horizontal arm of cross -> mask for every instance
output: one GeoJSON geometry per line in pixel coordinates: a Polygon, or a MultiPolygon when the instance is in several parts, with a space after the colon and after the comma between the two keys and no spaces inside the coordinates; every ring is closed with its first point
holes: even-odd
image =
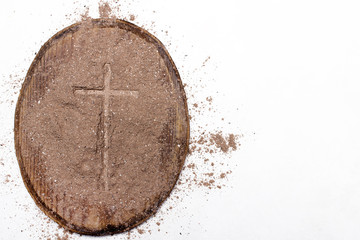
{"type": "Polygon", "coordinates": [[[100,90],[94,89],[75,89],[74,93],[76,94],[87,95],[103,95],[107,94],[111,96],[131,96],[137,98],[138,96],[138,91],[134,91],[116,90],[110,90],[106,91],[99,89],[100,90]]]}

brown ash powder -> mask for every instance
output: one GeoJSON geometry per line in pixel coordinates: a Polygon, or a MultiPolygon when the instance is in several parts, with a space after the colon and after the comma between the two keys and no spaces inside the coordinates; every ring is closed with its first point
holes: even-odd
{"type": "Polygon", "coordinates": [[[112,12],[112,11],[111,7],[110,7],[108,2],[100,2],[99,5],[99,13],[101,18],[109,18],[112,12]]]}
{"type": "MultiPolygon", "coordinates": [[[[211,134],[210,142],[215,144],[217,148],[219,148],[225,153],[227,153],[231,147],[233,149],[231,150],[236,150],[237,148],[236,138],[234,134],[229,134],[228,138],[227,136],[227,142],[221,133],[212,134],[214,133],[211,134]]],[[[198,143],[200,143],[201,144],[199,140],[198,143]]]]}
{"type": "Polygon", "coordinates": [[[146,232],[142,229],[140,229],[138,228],[137,230],[139,234],[144,234],[146,232]]]}
{"type": "Polygon", "coordinates": [[[134,21],[136,17],[132,14],[130,16],[130,21],[134,21]]]}
{"type": "Polygon", "coordinates": [[[57,233],[55,235],[56,239],[54,240],[69,240],[70,239],[68,234],[61,235],[57,233]]]}
{"type": "Polygon", "coordinates": [[[226,153],[227,151],[228,153],[229,147],[222,135],[221,136],[218,132],[217,134],[211,134],[210,142],[213,143],[215,143],[216,147],[222,149],[220,150],[226,153]]]}
{"type": "MultiPolygon", "coordinates": [[[[80,226],[85,226],[96,230],[102,228],[106,222],[113,224],[120,222],[125,224],[136,216],[152,210],[159,198],[156,194],[161,192],[161,197],[171,190],[182,164],[178,160],[168,161],[168,154],[174,151],[175,145],[182,148],[186,143],[171,139],[176,114],[183,114],[185,110],[178,103],[177,91],[172,88],[165,62],[159,55],[157,48],[134,34],[121,29],[90,29],[85,22],[71,38],[73,49],[63,53],[62,58],[46,59],[46,73],[37,68],[37,76],[48,76],[49,82],[43,91],[43,95],[31,102],[23,115],[26,120],[21,122],[20,131],[26,133],[26,142],[30,149],[38,149],[36,154],[37,162],[35,177],[42,176],[46,177],[35,181],[42,181],[49,191],[42,198],[49,206],[67,221],[71,220],[80,226]],[[110,80],[112,91],[138,92],[140,97],[123,96],[118,101],[119,95],[109,98],[110,111],[104,108],[102,96],[83,95],[84,87],[97,91],[103,88],[106,75],[110,80]],[[104,111],[109,111],[109,138],[112,146],[118,147],[109,149],[109,171],[105,173],[102,159],[104,146],[104,111]]],[[[180,124],[186,131],[185,118],[181,115],[180,124]]],[[[26,157],[30,153],[25,147],[22,153],[26,157]]],[[[62,46],[67,47],[65,37],[63,41],[62,46]]]]}
{"type": "MultiPolygon", "coordinates": [[[[230,132],[222,129],[221,124],[217,124],[217,126],[209,125],[212,123],[201,123],[205,120],[217,118],[224,124],[231,124],[231,120],[225,123],[225,118],[221,116],[221,106],[217,107],[216,97],[218,93],[209,93],[205,97],[202,91],[207,88],[208,79],[196,79],[198,80],[184,86],[190,101],[191,134],[190,152],[185,169],[179,183],[179,189],[184,192],[198,188],[202,188],[206,190],[215,189],[220,189],[227,186],[228,180],[227,176],[233,172],[232,166],[237,165],[232,158],[232,153],[238,150],[241,145],[240,141],[243,136],[239,130],[234,129],[230,132]],[[196,96],[200,94],[202,97],[196,96]]],[[[189,73],[189,77],[196,75],[203,71],[205,73],[207,67],[216,68],[216,66],[209,66],[213,63],[211,57],[209,56],[199,63],[198,67],[194,66],[193,72],[189,73]]]]}
{"type": "Polygon", "coordinates": [[[191,153],[192,153],[196,152],[200,154],[209,153],[211,154],[219,152],[219,151],[225,153],[229,153],[236,150],[240,144],[237,140],[242,136],[240,135],[236,135],[232,133],[227,135],[227,136],[222,133],[222,131],[218,131],[214,133],[204,132],[203,132],[199,135],[192,138],[192,142],[190,146],[191,153]]]}
{"type": "Polygon", "coordinates": [[[237,146],[236,137],[234,134],[229,134],[228,141],[228,146],[232,148],[233,150],[237,150],[237,146]]]}

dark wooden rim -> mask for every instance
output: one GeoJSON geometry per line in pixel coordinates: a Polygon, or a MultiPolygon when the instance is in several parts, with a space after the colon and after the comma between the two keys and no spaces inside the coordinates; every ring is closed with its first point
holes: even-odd
{"type": "MultiPolygon", "coordinates": [[[[28,191],[38,207],[40,207],[44,213],[67,230],[81,234],[88,235],[93,235],[97,236],[113,234],[127,231],[141,224],[154,215],[163,202],[166,200],[175,186],[181,172],[180,170],[176,176],[176,180],[171,189],[167,194],[160,197],[154,208],[145,213],[145,216],[138,216],[130,220],[128,225],[113,226],[109,225],[105,228],[98,231],[94,231],[76,226],[68,223],[55,212],[48,208],[38,195],[33,187],[23,164],[22,157],[20,149],[19,128],[20,121],[19,117],[24,94],[29,84],[35,69],[35,67],[49,47],[50,47],[53,41],[70,32],[76,32],[82,23],[78,22],[58,32],[43,45],[33,61],[27,73],[25,80],[22,85],[16,107],[15,113],[14,130],[15,150],[23,181],[28,191]]],[[[188,148],[190,135],[190,127],[186,94],[183,87],[179,73],[173,61],[165,47],[157,38],[147,31],[127,21],[116,19],[100,19],[91,19],[92,24],[98,27],[118,27],[134,33],[149,42],[153,43],[157,48],[160,54],[163,58],[168,69],[172,81],[176,83],[182,97],[185,110],[187,128],[186,137],[186,144],[184,154],[180,156],[181,160],[181,170],[184,164],[188,152],[188,148]]]]}

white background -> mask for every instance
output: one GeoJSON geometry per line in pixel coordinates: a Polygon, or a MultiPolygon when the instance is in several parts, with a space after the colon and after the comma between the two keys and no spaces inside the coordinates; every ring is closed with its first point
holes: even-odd
{"type": "MultiPolygon", "coordinates": [[[[232,174],[228,175],[226,185],[221,190],[211,191],[196,188],[181,193],[181,201],[171,200],[166,202],[162,209],[173,203],[173,210],[158,214],[147,222],[144,229],[153,231],[142,235],[132,232],[131,239],[227,239],[255,240],[360,239],[360,6],[359,1],[306,0],[300,1],[263,0],[243,1],[185,0],[179,1],[159,0],[153,1],[136,0],[132,1],[120,1],[120,16],[127,16],[131,13],[137,16],[134,22],[154,33],[166,46],[178,67],[184,82],[190,86],[187,90],[190,104],[203,101],[205,96],[213,96],[216,113],[200,115],[192,126],[208,123],[225,131],[245,135],[240,140],[242,145],[239,150],[229,155],[218,154],[213,157],[216,162],[225,161],[232,174]],[[202,68],[202,64],[209,55],[211,59],[202,68]],[[163,218],[159,228],[155,223],[163,218]]],[[[13,1],[2,1],[0,9],[0,108],[1,112],[0,119],[0,163],[0,239],[54,239],[57,233],[62,234],[55,223],[49,222],[33,202],[22,183],[13,148],[13,117],[17,95],[20,85],[16,81],[24,77],[36,53],[44,42],[58,31],[76,21],[84,4],[90,7],[90,16],[98,18],[96,1],[13,1]]],[[[126,233],[100,239],[127,239],[126,233]]],[[[73,234],[70,239],[94,239],[73,234]]],[[[196,157],[190,156],[188,161],[196,161],[196,157]]]]}

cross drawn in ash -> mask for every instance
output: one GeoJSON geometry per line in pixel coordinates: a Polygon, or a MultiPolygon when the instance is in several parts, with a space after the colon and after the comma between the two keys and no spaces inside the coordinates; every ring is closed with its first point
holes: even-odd
{"type": "Polygon", "coordinates": [[[102,177],[104,181],[105,191],[109,191],[108,180],[109,156],[109,134],[109,129],[110,121],[109,117],[110,105],[110,96],[126,96],[138,98],[138,91],[120,90],[111,90],[110,83],[112,75],[110,64],[106,63],[104,66],[104,85],[103,89],[97,89],[82,87],[75,87],[74,93],[84,95],[97,95],[104,96],[103,108],[104,110],[104,150],[102,156],[103,164],[103,168],[102,177]]]}

